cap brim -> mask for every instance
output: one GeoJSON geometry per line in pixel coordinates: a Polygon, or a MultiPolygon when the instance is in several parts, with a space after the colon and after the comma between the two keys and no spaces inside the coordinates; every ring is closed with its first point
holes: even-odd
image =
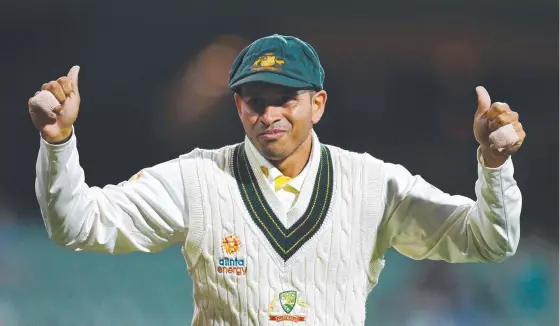
{"type": "Polygon", "coordinates": [[[309,83],[305,82],[282,75],[277,73],[267,72],[259,72],[242,78],[229,86],[232,90],[243,85],[244,84],[252,82],[260,82],[267,83],[289,87],[296,88],[315,88],[315,86],[309,83]]]}

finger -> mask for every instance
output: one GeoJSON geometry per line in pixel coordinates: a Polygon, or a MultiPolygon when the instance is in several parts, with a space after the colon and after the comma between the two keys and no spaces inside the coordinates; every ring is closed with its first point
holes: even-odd
{"type": "Polygon", "coordinates": [[[76,66],[78,65],[74,66],[73,66],[68,73],[67,77],[70,80],[74,91],[77,93],[79,92],[78,83],[78,77],[80,69],[80,66],[76,66]]]}
{"type": "Polygon", "coordinates": [[[60,106],[60,104],[54,95],[49,91],[43,90],[29,100],[28,104],[30,112],[42,113],[47,116],[52,118],[56,118],[56,113],[52,112],[56,107],[60,106]]]}
{"type": "Polygon", "coordinates": [[[49,91],[50,92],[54,95],[58,102],[62,103],[65,101],[66,97],[61,85],[57,82],[56,81],[52,81],[50,82],[49,82],[45,90],[49,91]]]}
{"type": "Polygon", "coordinates": [[[519,121],[515,121],[517,122],[512,123],[513,126],[518,135],[519,139],[518,142],[522,142],[525,140],[526,134],[521,123],[519,121]]]}
{"type": "Polygon", "coordinates": [[[63,106],[60,106],[60,105],[56,107],[51,111],[58,115],[63,113],[63,106]]]}
{"type": "Polygon", "coordinates": [[[510,154],[516,152],[517,152],[524,142],[526,138],[526,134],[521,123],[518,121],[516,121],[511,124],[516,132],[517,134],[518,139],[514,144],[507,148],[506,152],[510,154]]]}
{"type": "Polygon", "coordinates": [[[520,132],[518,132],[520,139],[513,145],[507,149],[507,152],[511,154],[519,150],[520,147],[522,146],[526,136],[525,132],[523,130],[520,132]]]}
{"type": "Polygon", "coordinates": [[[489,128],[490,130],[494,131],[505,125],[518,121],[519,117],[519,116],[516,112],[510,111],[509,112],[505,112],[498,115],[491,119],[489,119],[489,128]]]}
{"type": "Polygon", "coordinates": [[[519,137],[519,141],[518,142],[522,143],[522,141],[523,143],[526,137],[526,134],[524,130],[519,130],[521,131],[517,131],[519,137]]]}
{"type": "Polygon", "coordinates": [[[515,144],[519,140],[519,136],[517,132],[512,124],[508,124],[501,127],[495,131],[490,134],[489,137],[491,143],[491,147],[496,149],[500,151],[507,149],[515,144]]]}
{"type": "Polygon", "coordinates": [[[508,105],[504,103],[494,103],[489,110],[485,114],[487,119],[490,120],[494,119],[494,118],[503,113],[511,111],[508,105]]]}
{"type": "Polygon", "coordinates": [[[64,92],[67,97],[72,93],[72,86],[71,82],[68,77],[64,76],[62,77],[60,77],[57,81],[61,86],[64,92]]]}
{"type": "Polygon", "coordinates": [[[509,152],[510,154],[515,152],[519,150],[519,149],[522,145],[521,143],[517,143],[515,144],[509,148],[507,150],[508,154],[509,152]]]}
{"type": "Polygon", "coordinates": [[[491,103],[490,95],[489,94],[485,88],[481,86],[477,86],[476,89],[478,104],[476,115],[482,115],[482,114],[490,109],[491,103]]]}

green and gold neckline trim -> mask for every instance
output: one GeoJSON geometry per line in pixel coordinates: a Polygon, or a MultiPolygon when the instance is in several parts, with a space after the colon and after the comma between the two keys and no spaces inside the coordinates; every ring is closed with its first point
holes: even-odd
{"type": "Polygon", "coordinates": [[[316,234],[327,216],[332,198],[333,190],[333,165],[329,149],[321,144],[321,153],[319,166],[309,204],[305,212],[294,225],[287,229],[283,225],[266,200],[250,165],[242,143],[235,148],[233,155],[233,170],[241,196],[246,208],[255,224],[259,227],[277,253],[286,261],[304,244],[316,234]]]}

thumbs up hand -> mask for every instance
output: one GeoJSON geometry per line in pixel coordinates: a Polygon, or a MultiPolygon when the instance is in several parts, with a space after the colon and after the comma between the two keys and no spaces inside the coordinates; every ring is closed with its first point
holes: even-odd
{"type": "Polygon", "coordinates": [[[72,134],[72,127],[77,118],[80,104],[80,96],[78,86],[78,77],[80,66],[75,66],[70,69],[68,74],[53,81],[43,84],[40,91],[30,98],[28,104],[29,112],[34,125],[41,133],[42,137],[47,141],[51,143],[57,143],[66,140],[72,134]]]}
{"type": "Polygon", "coordinates": [[[511,110],[508,104],[499,102],[491,103],[490,96],[484,87],[480,86],[476,88],[478,100],[478,108],[475,114],[473,128],[475,137],[480,145],[485,165],[491,167],[497,167],[504,163],[511,154],[519,150],[526,136],[525,132],[520,122],[518,113],[511,110]]]}

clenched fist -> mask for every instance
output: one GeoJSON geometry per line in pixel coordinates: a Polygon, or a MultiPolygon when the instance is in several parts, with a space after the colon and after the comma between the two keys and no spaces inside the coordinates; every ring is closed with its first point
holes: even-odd
{"type": "Polygon", "coordinates": [[[41,90],[34,95],[28,102],[29,112],[34,125],[41,133],[42,137],[47,141],[51,143],[58,143],[67,139],[72,134],[72,127],[78,115],[80,102],[80,96],[78,86],[78,77],[80,66],[74,66],[70,70],[67,76],[60,77],[55,81],[51,81],[42,85],[41,90]]]}
{"type": "Polygon", "coordinates": [[[476,90],[478,98],[478,108],[475,115],[473,128],[475,137],[478,142],[481,146],[482,155],[486,166],[493,167],[497,167],[504,163],[510,155],[518,150],[521,146],[526,136],[525,132],[520,122],[518,113],[511,110],[508,104],[497,102],[492,104],[488,93],[484,87],[478,86],[476,90]]]}

